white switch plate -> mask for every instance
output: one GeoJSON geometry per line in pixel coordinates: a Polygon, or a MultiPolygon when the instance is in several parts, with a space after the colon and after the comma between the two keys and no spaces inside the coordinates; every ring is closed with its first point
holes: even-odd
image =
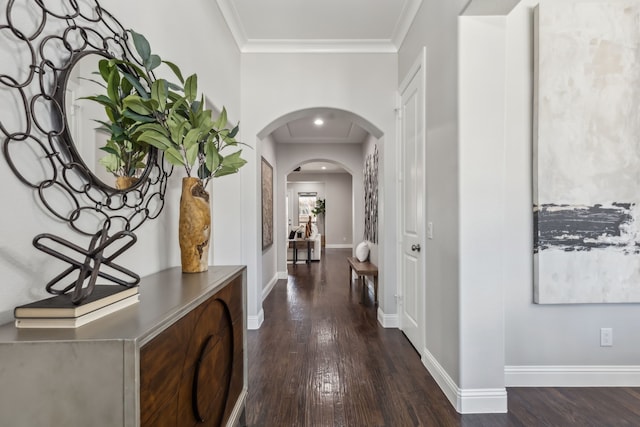
{"type": "Polygon", "coordinates": [[[613,335],[612,328],[601,328],[600,333],[600,346],[603,347],[608,347],[613,345],[613,335]]]}
{"type": "Polygon", "coordinates": [[[427,227],[427,235],[428,239],[433,239],[433,224],[432,222],[428,222],[427,227]]]}

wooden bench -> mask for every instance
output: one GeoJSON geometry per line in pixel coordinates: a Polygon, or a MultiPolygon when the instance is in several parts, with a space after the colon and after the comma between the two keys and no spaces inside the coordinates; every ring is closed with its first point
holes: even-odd
{"type": "Polygon", "coordinates": [[[374,293],[375,305],[378,305],[378,267],[369,261],[361,262],[356,257],[348,257],[347,260],[350,268],[349,271],[349,285],[350,287],[353,275],[353,271],[355,271],[358,277],[358,281],[362,286],[362,302],[364,303],[366,285],[365,276],[372,276],[374,284],[374,293]]]}

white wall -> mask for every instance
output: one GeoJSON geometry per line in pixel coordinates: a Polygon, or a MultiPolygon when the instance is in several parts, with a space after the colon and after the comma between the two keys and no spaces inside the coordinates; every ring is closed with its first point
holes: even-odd
{"type": "MultiPolygon", "coordinates": [[[[217,106],[226,105],[231,117],[236,121],[240,116],[240,55],[215,3],[210,1],[196,0],[187,7],[176,7],[174,2],[167,0],[142,0],[138,1],[112,0],[105,6],[127,28],[132,28],[148,37],[154,52],[178,64],[186,74],[198,72],[200,87],[217,106]],[[167,31],[176,27],[176,22],[189,23],[190,31],[167,31]]],[[[88,239],[72,231],[69,226],[53,219],[37,201],[35,191],[20,183],[2,159],[0,179],[3,183],[0,194],[4,202],[0,210],[0,275],[3,279],[0,285],[0,322],[12,320],[12,311],[15,306],[45,297],[44,284],[66,267],[51,257],[34,249],[30,242],[36,234],[46,232],[62,236],[84,246],[88,245],[88,239]]],[[[179,250],[177,234],[178,208],[180,193],[180,172],[175,172],[171,178],[167,193],[165,210],[158,219],[146,223],[137,231],[138,241],[120,260],[123,265],[144,276],[174,265],[179,265],[179,250]]],[[[239,239],[241,225],[239,210],[239,191],[234,191],[234,181],[240,181],[236,176],[217,180],[213,187],[213,249],[215,263],[241,263],[239,239]]],[[[4,113],[15,109],[15,102],[2,94],[0,105],[0,120],[10,126],[16,125],[14,115],[4,113]]],[[[3,42],[0,46],[0,56],[20,48],[24,45],[3,42]]],[[[5,21],[6,0],[0,0],[1,20],[5,21]]]]}
{"type": "Polygon", "coordinates": [[[532,138],[532,24],[532,9],[538,2],[534,0],[528,0],[520,3],[509,16],[507,22],[507,102],[506,133],[508,142],[504,156],[507,177],[505,197],[509,202],[506,206],[503,233],[508,237],[506,251],[509,255],[505,262],[506,364],[511,367],[551,365],[555,366],[594,365],[601,366],[640,365],[640,330],[636,327],[640,322],[640,304],[605,304],[539,305],[533,304],[532,241],[532,160],[531,156],[532,138]],[[613,327],[614,347],[600,347],[600,327],[613,327]]]}
{"type": "MultiPolygon", "coordinates": [[[[459,172],[457,130],[457,100],[458,16],[467,0],[446,1],[424,0],[399,52],[398,64],[398,87],[422,50],[426,45],[426,183],[426,221],[432,222],[434,227],[434,238],[425,241],[426,263],[425,270],[426,330],[425,349],[420,349],[420,354],[430,353],[450,378],[459,385],[460,378],[459,355],[460,351],[458,271],[459,263],[458,176],[459,172]]],[[[385,188],[392,188],[389,182],[385,188]]]]}
{"type": "Polygon", "coordinates": [[[459,282],[460,302],[460,389],[485,390],[483,408],[463,408],[463,412],[506,412],[507,406],[504,373],[504,353],[503,250],[505,237],[502,233],[505,180],[504,150],[505,80],[504,68],[497,68],[492,64],[505,62],[506,17],[502,16],[462,16],[459,22],[459,226],[460,252],[459,282]],[[491,99],[490,107],[487,106],[486,99],[491,99]]]}
{"type": "MultiPolygon", "coordinates": [[[[318,191],[318,197],[326,199],[325,230],[325,242],[327,247],[338,245],[353,245],[353,223],[352,176],[347,173],[306,173],[300,174],[295,172],[288,175],[288,188],[292,188],[295,199],[298,192],[309,191],[318,191]],[[312,189],[304,189],[299,186],[303,182],[319,183],[312,189]]],[[[294,200],[294,207],[298,206],[294,200]]]]}
{"type": "MultiPolygon", "coordinates": [[[[254,146],[257,136],[280,118],[293,112],[318,107],[337,108],[356,114],[384,133],[384,143],[393,145],[395,141],[395,119],[393,110],[397,83],[397,56],[393,54],[324,54],[243,54],[242,59],[242,107],[243,133],[245,141],[254,146]]],[[[260,182],[256,166],[241,171],[243,200],[242,205],[243,223],[247,230],[243,235],[243,242],[246,249],[245,258],[248,269],[248,308],[251,327],[258,327],[263,316],[261,304],[257,297],[260,286],[256,282],[255,271],[262,271],[262,259],[255,232],[259,226],[257,190],[260,182]]],[[[395,275],[395,257],[391,257],[384,265],[392,275],[381,277],[381,282],[395,275]]],[[[395,172],[395,159],[393,152],[383,160],[390,163],[387,173],[392,177],[395,172]]],[[[278,158],[279,173],[281,185],[278,196],[284,198],[284,177],[281,170],[285,167],[278,158]]],[[[277,239],[284,233],[284,224],[279,224],[273,232],[277,239]]],[[[260,149],[252,150],[250,161],[255,165],[254,159],[259,159],[260,149]]],[[[284,254],[281,263],[278,255],[278,271],[284,271],[284,254]]],[[[389,225],[395,221],[395,211],[388,214],[389,225]]],[[[322,152],[318,158],[328,158],[322,152]]],[[[354,188],[358,179],[354,174],[354,188]]]]}

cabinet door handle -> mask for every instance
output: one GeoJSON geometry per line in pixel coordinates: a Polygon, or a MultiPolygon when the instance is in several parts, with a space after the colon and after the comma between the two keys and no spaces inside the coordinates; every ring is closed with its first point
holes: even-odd
{"type": "Polygon", "coordinates": [[[198,391],[199,373],[201,364],[206,350],[210,342],[214,335],[209,335],[204,342],[201,348],[200,353],[195,365],[193,381],[192,386],[192,404],[193,414],[196,420],[200,423],[204,423],[205,419],[201,416],[200,411],[198,405],[198,391]]]}

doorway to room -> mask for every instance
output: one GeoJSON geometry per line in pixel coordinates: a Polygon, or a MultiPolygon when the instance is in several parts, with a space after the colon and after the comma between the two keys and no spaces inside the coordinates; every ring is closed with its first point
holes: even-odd
{"type": "MultiPolygon", "coordinates": [[[[260,156],[273,167],[273,245],[262,249],[259,270],[261,287],[253,294],[264,300],[279,279],[287,279],[288,238],[291,227],[300,225],[300,216],[294,209],[299,207],[298,193],[315,192],[317,198],[326,199],[326,213],[323,234],[326,247],[351,249],[363,240],[365,235],[365,199],[364,168],[366,159],[376,151],[380,151],[381,173],[384,169],[383,133],[377,127],[363,118],[349,111],[330,108],[310,108],[289,113],[275,120],[257,134],[260,156]],[[315,178],[296,179],[292,177],[305,174],[305,169],[320,163],[339,165],[343,170],[338,174],[325,174],[332,176],[342,175],[351,178],[349,199],[337,204],[332,202],[327,180],[315,178]],[[298,189],[291,191],[286,187],[295,181],[297,186],[300,182],[325,182],[325,189],[298,189]],[[342,208],[350,208],[346,213],[340,213],[342,208]]],[[[386,306],[392,313],[396,312],[394,295],[395,289],[384,289],[384,271],[388,266],[390,275],[395,276],[396,254],[394,245],[384,247],[384,223],[379,221],[378,244],[371,244],[371,261],[377,264],[381,271],[379,288],[391,296],[381,303],[381,307],[386,306]]],[[[392,150],[387,166],[393,174],[395,167],[395,156],[392,150]]],[[[394,229],[395,212],[387,216],[390,228],[394,229]]],[[[381,193],[379,201],[380,206],[384,206],[381,193]]]]}

